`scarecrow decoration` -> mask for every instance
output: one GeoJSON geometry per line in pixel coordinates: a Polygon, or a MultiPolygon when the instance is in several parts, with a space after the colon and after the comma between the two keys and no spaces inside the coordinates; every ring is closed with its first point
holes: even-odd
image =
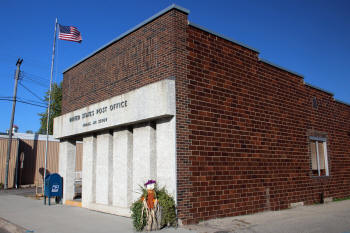
{"type": "Polygon", "coordinates": [[[148,231],[159,230],[166,227],[176,226],[176,208],[174,198],[170,196],[164,187],[159,189],[157,185],[155,180],[148,180],[144,185],[140,186],[141,190],[141,197],[133,203],[130,208],[131,212],[131,216],[133,220],[133,225],[136,231],[141,231],[146,230],[148,231]]]}
{"type": "Polygon", "coordinates": [[[147,192],[147,197],[141,197],[142,203],[143,201],[143,206],[141,215],[142,217],[145,210],[146,214],[146,221],[147,219],[146,225],[146,229],[147,231],[158,230],[160,229],[161,211],[160,207],[158,203],[158,200],[156,196],[155,187],[156,181],[152,180],[148,180],[148,182],[144,184],[146,188],[147,192]]]}

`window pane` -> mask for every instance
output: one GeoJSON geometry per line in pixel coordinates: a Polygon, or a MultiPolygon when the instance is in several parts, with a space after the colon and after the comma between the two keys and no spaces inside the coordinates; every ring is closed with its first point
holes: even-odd
{"type": "Polygon", "coordinates": [[[322,142],[318,142],[319,159],[320,165],[320,169],[325,169],[325,165],[324,150],[323,144],[322,142]]]}
{"type": "Polygon", "coordinates": [[[317,164],[316,149],[316,144],[313,140],[311,143],[310,141],[311,151],[312,166],[312,170],[317,170],[317,164]]]}

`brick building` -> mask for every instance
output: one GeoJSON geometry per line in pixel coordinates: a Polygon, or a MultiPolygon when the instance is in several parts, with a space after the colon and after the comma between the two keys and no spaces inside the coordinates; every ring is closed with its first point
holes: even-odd
{"type": "Polygon", "coordinates": [[[117,214],[128,215],[129,204],[138,197],[137,187],[150,178],[155,178],[160,186],[165,185],[177,201],[179,218],[185,225],[212,218],[248,214],[261,211],[285,209],[296,203],[313,204],[328,198],[350,197],[350,105],[334,99],[333,94],[304,82],[303,76],[260,58],[257,50],[203,28],[188,21],[189,10],[173,5],[142,23],[80,61],[64,72],[63,89],[63,115],[55,119],[54,136],[60,139],[60,172],[65,178],[65,200],[71,199],[72,173],[75,140],[83,140],[83,206],[117,214]]]}

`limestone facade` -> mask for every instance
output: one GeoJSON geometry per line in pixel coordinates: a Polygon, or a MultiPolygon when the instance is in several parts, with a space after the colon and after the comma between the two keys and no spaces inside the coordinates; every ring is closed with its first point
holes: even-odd
{"type": "Polygon", "coordinates": [[[55,119],[55,137],[60,139],[60,156],[59,173],[64,177],[64,197],[63,201],[72,200],[74,195],[75,143],[72,138],[81,138],[83,142],[82,195],[82,206],[87,208],[125,216],[130,216],[129,208],[132,202],[140,198],[140,187],[150,179],[155,179],[160,187],[166,187],[170,194],[176,198],[176,184],[175,111],[175,81],[170,78],[143,87],[138,89],[86,107],[63,115],[55,119]],[[115,103],[123,103],[128,103],[118,112],[115,108],[115,103]]]}

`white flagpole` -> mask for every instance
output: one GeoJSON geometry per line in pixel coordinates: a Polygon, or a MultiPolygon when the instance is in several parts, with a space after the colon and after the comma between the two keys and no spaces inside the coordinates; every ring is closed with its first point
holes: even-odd
{"type": "MultiPolygon", "coordinates": [[[[55,23],[54,37],[53,48],[51,67],[51,74],[50,81],[49,94],[49,98],[47,110],[47,114],[46,133],[46,142],[45,159],[44,172],[43,189],[43,193],[45,189],[45,182],[47,166],[47,162],[48,144],[49,126],[50,113],[51,101],[52,80],[53,78],[54,61],[55,55],[56,37],[57,25],[58,25],[57,21],[57,17],[55,23]]],[[[45,197],[44,200],[45,202],[45,197]]]]}

